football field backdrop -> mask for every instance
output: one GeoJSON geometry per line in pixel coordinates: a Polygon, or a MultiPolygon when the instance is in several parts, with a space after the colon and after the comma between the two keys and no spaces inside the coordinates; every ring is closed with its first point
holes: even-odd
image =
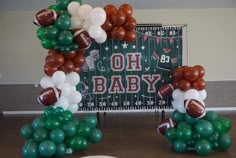
{"type": "Polygon", "coordinates": [[[83,98],[79,106],[79,111],[98,111],[121,110],[141,110],[154,109],[171,108],[171,97],[164,98],[160,98],[157,96],[157,92],[160,87],[171,82],[172,80],[171,72],[175,68],[182,65],[182,49],[183,51],[182,37],[183,27],[162,27],[153,25],[140,25],[136,27],[137,33],[137,40],[132,43],[127,43],[123,41],[108,40],[104,43],[100,44],[93,42],[89,49],[85,52],[86,62],[82,68],[82,72],[80,73],[81,81],[77,88],[82,94],[83,98]]]}

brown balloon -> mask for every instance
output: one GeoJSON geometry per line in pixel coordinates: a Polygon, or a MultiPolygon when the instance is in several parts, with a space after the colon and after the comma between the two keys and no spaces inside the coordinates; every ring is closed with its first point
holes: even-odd
{"type": "Polygon", "coordinates": [[[44,67],[44,73],[48,76],[52,76],[54,73],[55,72],[59,69],[58,68],[50,66],[49,64],[45,64],[44,67]]]}
{"type": "Polygon", "coordinates": [[[119,11],[120,11],[124,12],[127,17],[131,17],[133,12],[133,11],[132,7],[128,4],[123,4],[119,7],[119,11]]]}
{"type": "Polygon", "coordinates": [[[124,27],[126,31],[130,31],[136,28],[137,22],[136,24],[136,19],[132,17],[128,17],[130,18],[127,18],[126,23],[125,21],[124,27]]]}
{"type": "Polygon", "coordinates": [[[126,30],[124,39],[127,43],[131,43],[135,41],[136,41],[137,37],[137,34],[135,30],[131,30],[133,31],[129,31],[127,32],[126,30]]]}
{"type": "Polygon", "coordinates": [[[101,26],[103,30],[107,32],[111,31],[111,30],[113,27],[113,25],[110,18],[108,17],[107,16],[106,20],[102,26],[101,26]]]}
{"type": "Polygon", "coordinates": [[[125,29],[121,26],[116,26],[112,29],[111,34],[112,38],[116,40],[123,40],[124,39],[126,32],[125,34],[125,29]]]}
{"type": "Polygon", "coordinates": [[[189,81],[194,81],[198,79],[199,77],[199,72],[197,68],[193,67],[189,67],[185,69],[187,70],[184,71],[184,78],[189,81]]]}
{"type": "Polygon", "coordinates": [[[75,57],[76,53],[76,51],[71,51],[65,54],[63,54],[64,58],[67,59],[71,59],[75,57]]]}
{"type": "Polygon", "coordinates": [[[119,26],[123,25],[124,24],[126,20],[126,16],[124,12],[120,11],[116,11],[118,12],[112,14],[111,16],[111,20],[114,25],[119,26]]]}
{"type": "Polygon", "coordinates": [[[51,54],[56,53],[58,52],[54,49],[50,49],[48,52],[48,55],[53,55],[51,54]]]}
{"type": "Polygon", "coordinates": [[[74,69],[74,64],[72,60],[66,60],[64,63],[63,68],[64,66],[65,72],[65,73],[69,73],[73,71],[74,69]]]}
{"type": "Polygon", "coordinates": [[[86,49],[78,49],[76,52],[76,54],[84,54],[86,51],[86,49]]]}
{"type": "Polygon", "coordinates": [[[85,58],[83,54],[77,54],[73,59],[74,64],[78,67],[79,67],[83,66],[85,62],[85,58]]]}
{"type": "Polygon", "coordinates": [[[113,5],[111,4],[109,4],[105,6],[104,9],[106,13],[106,16],[109,17],[113,14],[117,12],[117,8],[113,5]]]}
{"type": "Polygon", "coordinates": [[[50,55],[49,56],[48,61],[49,59],[48,64],[51,65],[53,67],[57,67],[57,68],[63,65],[64,63],[64,56],[60,53],[54,53],[50,55]]]}
{"type": "Polygon", "coordinates": [[[200,91],[204,89],[205,89],[206,85],[205,80],[201,78],[198,79],[192,83],[192,88],[196,89],[196,90],[200,91]]]}
{"type": "Polygon", "coordinates": [[[182,79],[178,81],[178,88],[182,91],[186,91],[190,89],[191,87],[191,82],[188,81],[184,79],[182,79]]]}
{"type": "Polygon", "coordinates": [[[201,78],[205,75],[205,71],[204,67],[203,67],[200,65],[195,65],[194,67],[198,69],[199,73],[199,78],[201,78]]]}
{"type": "Polygon", "coordinates": [[[80,74],[81,70],[81,68],[76,66],[75,66],[73,71],[79,74],[80,74]]]}
{"type": "Polygon", "coordinates": [[[176,81],[180,81],[178,80],[183,79],[184,73],[184,71],[182,67],[177,67],[179,68],[175,68],[172,73],[173,80],[176,81]]]}

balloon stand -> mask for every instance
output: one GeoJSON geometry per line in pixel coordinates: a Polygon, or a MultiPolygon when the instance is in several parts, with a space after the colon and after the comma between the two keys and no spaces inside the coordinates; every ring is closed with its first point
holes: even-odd
{"type": "Polygon", "coordinates": [[[172,145],[174,150],[178,153],[183,153],[189,151],[189,150],[194,151],[199,155],[209,155],[213,150],[218,151],[224,151],[231,147],[232,142],[232,138],[228,133],[231,128],[231,123],[229,119],[224,117],[219,117],[216,112],[210,111],[206,111],[204,100],[206,99],[207,95],[205,88],[205,82],[203,78],[205,71],[203,67],[199,65],[193,67],[189,67],[185,66],[174,69],[172,73],[173,79],[172,87],[174,87],[174,91],[168,94],[172,95],[172,103],[174,110],[171,116],[171,118],[163,119],[159,125],[157,129],[159,133],[163,135],[170,141],[172,145]]]}
{"type": "Polygon", "coordinates": [[[88,149],[90,143],[95,144],[99,143],[102,139],[102,133],[97,127],[96,129],[97,123],[97,118],[93,115],[87,115],[81,120],[73,116],[73,115],[69,110],[65,110],[61,107],[54,108],[50,106],[45,109],[45,110],[43,115],[38,117],[33,120],[32,124],[24,125],[21,129],[21,136],[26,140],[22,150],[23,157],[28,158],[38,157],[40,156],[47,157],[51,157],[53,156],[58,157],[62,157],[67,154],[71,154],[78,151],[84,151],[88,149]]]}

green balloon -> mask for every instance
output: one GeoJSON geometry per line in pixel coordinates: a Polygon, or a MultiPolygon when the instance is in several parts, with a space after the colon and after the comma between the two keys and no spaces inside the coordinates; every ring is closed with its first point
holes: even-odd
{"type": "Polygon", "coordinates": [[[186,141],[188,142],[186,143],[188,148],[195,148],[195,140],[188,140],[190,141],[186,141]]]}
{"type": "Polygon", "coordinates": [[[221,134],[224,133],[224,130],[220,121],[221,120],[216,119],[218,120],[213,121],[212,123],[214,130],[215,131],[221,134]]]}
{"type": "Polygon", "coordinates": [[[172,120],[178,122],[180,122],[184,120],[184,118],[185,114],[181,113],[177,110],[174,110],[173,114],[172,112],[172,120]]]}
{"type": "Polygon", "coordinates": [[[73,36],[71,32],[66,30],[67,31],[62,31],[59,35],[58,39],[58,43],[62,45],[68,45],[72,44],[73,40],[73,36]]]}
{"type": "Polygon", "coordinates": [[[63,142],[65,137],[65,135],[63,131],[64,130],[59,129],[56,129],[52,130],[50,134],[50,138],[54,143],[59,144],[63,142]]]}
{"type": "Polygon", "coordinates": [[[41,39],[41,44],[43,48],[48,49],[49,49],[53,48],[52,41],[47,39],[43,39],[42,41],[41,39]]]}
{"type": "Polygon", "coordinates": [[[185,142],[182,140],[178,140],[174,142],[174,150],[179,153],[182,153],[186,151],[187,150],[187,146],[185,142]]]}
{"type": "Polygon", "coordinates": [[[54,39],[58,37],[59,32],[58,28],[52,25],[45,27],[44,36],[45,38],[50,39],[54,39]]]}
{"type": "Polygon", "coordinates": [[[40,128],[36,129],[33,135],[33,140],[38,143],[39,143],[47,139],[48,139],[49,135],[48,137],[48,131],[44,128],[40,128]]]}
{"type": "Polygon", "coordinates": [[[78,151],[83,151],[87,149],[88,147],[88,143],[86,139],[81,137],[73,137],[75,138],[71,139],[70,144],[70,146],[73,150],[78,151]]]}
{"type": "Polygon", "coordinates": [[[55,110],[55,114],[58,116],[63,115],[64,111],[65,110],[61,107],[56,107],[55,110]]]}
{"type": "Polygon", "coordinates": [[[21,136],[26,139],[28,139],[32,137],[34,132],[34,131],[31,125],[25,125],[21,128],[20,132],[21,136]]]}
{"type": "Polygon", "coordinates": [[[177,131],[176,128],[172,127],[168,128],[167,128],[165,133],[165,137],[171,142],[175,141],[177,139],[176,132],[177,131]]]}
{"type": "Polygon", "coordinates": [[[207,111],[205,117],[204,115],[204,119],[210,122],[212,122],[216,120],[218,116],[217,116],[216,112],[212,111],[207,111]]]}
{"type": "Polygon", "coordinates": [[[96,144],[100,143],[103,137],[102,133],[99,129],[95,128],[92,132],[92,133],[89,138],[89,141],[94,144],[96,144]]]}
{"type": "Polygon", "coordinates": [[[40,27],[37,31],[37,37],[41,40],[45,39],[44,35],[45,29],[44,27],[40,27]]]}
{"type": "Polygon", "coordinates": [[[56,129],[61,127],[61,125],[59,121],[56,117],[51,117],[47,118],[47,119],[45,123],[45,127],[49,130],[51,130],[56,129]]]}
{"type": "Polygon", "coordinates": [[[230,147],[232,143],[232,139],[230,135],[228,134],[222,134],[221,136],[220,134],[218,141],[220,151],[221,150],[227,150],[229,147],[230,149],[230,147]]]}
{"type": "Polygon", "coordinates": [[[58,5],[51,5],[47,8],[50,9],[51,9],[57,12],[61,11],[60,10],[57,6],[58,5]]]}
{"type": "Polygon", "coordinates": [[[66,145],[63,143],[56,146],[56,151],[54,155],[52,156],[58,157],[62,157],[66,155],[66,145]]]}
{"type": "Polygon", "coordinates": [[[202,120],[198,122],[195,126],[195,128],[196,132],[200,134],[202,138],[203,137],[209,137],[211,134],[212,136],[212,134],[214,130],[213,126],[210,122],[205,120],[202,120]]]}
{"type": "Polygon", "coordinates": [[[187,127],[181,127],[183,128],[178,128],[176,132],[176,135],[179,140],[187,141],[191,140],[192,136],[192,132],[191,128],[187,127]]]}
{"type": "Polygon", "coordinates": [[[186,113],[185,116],[185,121],[190,124],[192,124],[190,125],[194,124],[198,122],[198,119],[192,117],[186,113]]]}
{"type": "Polygon", "coordinates": [[[68,15],[62,14],[64,15],[59,16],[56,21],[56,26],[61,30],[68,30],[70,28],[71,24],[70,17],[68,15]]]}
{"type": "Polygon", "coordinates": [[[178,123],[177,128],[190,128],[192,126],[190,125],[186,122],[184,121],[182,121],[178,123]]]}
{"type": "Polygon", "coordinates": [[[64,121],[68,122],[66,121],[72,121],[73,119],[73,115],[69,110],[65,110],[63,114],[64,121]]]}
{"type": "Polygon", "coordinates": [[[56,0],[56,4],[59,9],[67,9],[68,4],[72,1],[70,0],[56,0]]]}
{"type": "Polygon", "coordinates": [[[92,128],[95,128],[97,125],[97,121],[98,123],[97,117],[91,114],[89,114],[83,117],[83,122],[87,125],[92,128]]]}
{"type": "Polygon", "coordinates": [[[209,137],[209,141],[212,143],[217,142],[219,137],[219,133],[215,131],[214,131],[212,135],[209,137]]]}
{"type": "Polygon", "coordinates": [[[22,154],[23,158],[37,158],[38,156],[38,144],[34,142],[30,142],[26,144],[25,144],[22,149],[22,154]]]}
{"type": "Polygon", "coordinates": [[[76,134],[77,130],[76,124],[72,121],[69,121],[63,125],[62,128],[64,132],[66,138],[67,137],[68,138],[74,136],[76,134]]]}
{"type": "Polygon", "coordinates": [[[86,124],[85,123],[81,123],[78,129],[78,130],[77,134],[82,137],[87,138],[92,134],[92,128],[90,127],[86,124]]]}
{"type": "Polygon", "coordinates": [[[200,140],[198,139],[202,138],[200,134],[195,131],[194,130],[192,139],[195,141],[200,140]]]}
{"type": "Polygon", "coordinates": [[[203,139],[196,141],[195,148],[196,152],[200,155],[206,155],[210,154],[210,153],[212,150],[211,143],[208,141],[204,139],[203,139]]]}
{"type": "Polygon", "coordinates": [[[44,119],[41,115],[40,117],[35,118],[32,123],[32,126],[34,130],[38,129],[39,128],[44,128],[44,119]]]}
{"type": "Polygon", "coordinates": [[[73,121],[75,124],[77,128],[78,128],[80,124],[80,120],[78,118],[75,117],[74,116],[73,121]]]}
{"type": "Polygon", "coordinates": [[[56,147],[55,143],[49,140],[44,140],[46,141],[41,142],[39,146],[39,151],[40,155],[46,157],[50,157],[54,155],[56,151],[56,147]]]}
{"type": "Polygon", "coordinates": [[[228,133],[230,131],[232,124],[231,126],[231,121],[227,118],[226,118],[222,117],[224,118],[219,118],[219,120],[221,124],[222,128],[222,132],[224,133],[228,133]]]}
{"type": "Polygon", "coordinates": [[[66,10],[60,10],[59,14],[61,15],[70,16],[70,13],[66,10]]]}

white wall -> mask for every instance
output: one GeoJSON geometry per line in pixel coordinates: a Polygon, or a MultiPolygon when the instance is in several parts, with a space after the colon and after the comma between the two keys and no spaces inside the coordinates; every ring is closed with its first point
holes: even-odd
{"type": "MultiPolygon", "coordinates": [[[[189,57],[189,65],[192,66],[198,64],[203,65],[206,70],[206,74],[205,79],[208,81],[213,81],[236,80],[236,71],[234,71],[236,64],[236,9],[200,9],[166,10],[134,10],[134,16],[139,23],[152,23],[175,24],[187,24],[188,49],[189,57]]],[[[30,84],[38,83],[43,76],[45,75],[43,71],[44,59],[47,53],[47,50],[41,47],[40,42],[37,38],[36,34],[37,28],[32,22],[33,17],[37,11],[23,11],[7,12],[5,11],[0,13],[0,84],[30,84]]]]}

